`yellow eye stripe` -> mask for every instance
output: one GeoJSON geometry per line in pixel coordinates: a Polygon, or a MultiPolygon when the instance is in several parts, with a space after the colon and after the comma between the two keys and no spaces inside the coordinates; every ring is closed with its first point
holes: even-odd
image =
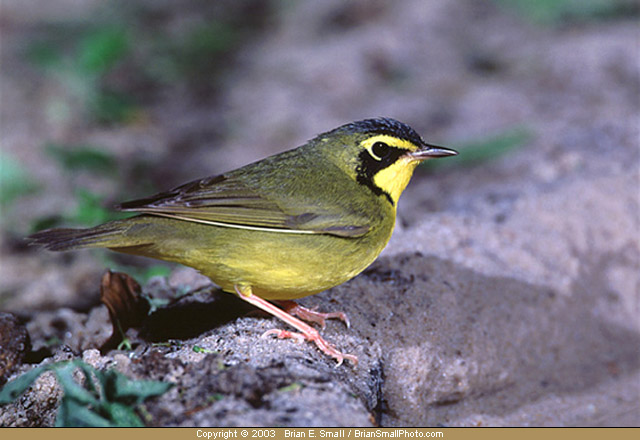
{"type": "Polygon", "coordinates": [[[375,135],[361,142],[361,147],[367,150],[372,157],[376,160],[382,160],[377,155],[372,152],[372,148],[374,144],[378,142],[382,142],[392,147],[403,149],[410,151],[416,151],[420,148],[416,146],[416,145],[409,141],[388,135],[375,135]]]}

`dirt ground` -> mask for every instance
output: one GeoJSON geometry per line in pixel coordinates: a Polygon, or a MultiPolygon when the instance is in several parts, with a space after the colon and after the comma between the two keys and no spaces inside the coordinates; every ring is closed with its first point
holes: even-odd
{"type": "MultiPolygon", "coordinates": [[[[0,248],[0,378],[11,380],[41,364],[78,358],[99,369],[114,368],[132,378],[174,382],[172,390],[144,404],[146,425],[164,426],[640,426],[640,75],[638,9],[634,2],[609,2],[617,8],[576,11],[547,12],[538,16],[505,5],[522,2],[426,1],[250,2],[258,19],[224,1],[210,10],[195,1],[138,3],[143,19],[124,62],[103,77],[74,71],[72,45],[65,46],[67,64],[47,64],[34,42],[65,36],[97,20],[124,20],[130,12],[89,3],[4,0],[0,22],[0,116],[2,135],[0,170],[3,184],[0,248]],[[377,116],[391,116],[412,125],[427,141],[459,149],[461,156],[433,169],[419,169],[399,203],[396,230],[386,250],[368,270],[347,283],[300,301],[327,311],[342,310],[351,318],[351,329],[331,321],[322,335],[342,349],[358,356],[360,364],[338,366],[311,345],[259,336],[279,323],[252,312],[191,269],[172,266],[170,275],[151,277],[142,289],[157,299],[175,302],[151,314],[141,329],[130,329],[131,350],[97,351],[112,331],[107,310],[99,301],[100,280],[106,265],[146,274],[152,262],[85,251],[59,255],[28,247],[22,239],[38,225],[63,223],[79,211],[79,188],[101,195],[100,204],[107,205],[171,187],[190,179],[216,174],[296,146],[319,133],[350,121],[377,116]],[[213,67],[197,57],[190,70],[153,72],[172,63],[154,43],[150,29],[170,35],[159,48],[191,47],[168,44],[204,19],[224,13],[235,18],[231,25],[248,29],[229,50],[217,50],[213,67]],[[92,119],[84,103],[99,82],[138,98],[132,111],[116,122],[92,119]],[[51,143],[73,151],[89,145],[109,154],[100,164],[115,162],[111,175],[88,167],[63,167],[51,143]],[[32,189],[4,198],[15,181],[32,189]]],[[[53,426],[62,391],[51,373],[44,374],[21,398],[0,408],[0,426],[53,426]]]]}

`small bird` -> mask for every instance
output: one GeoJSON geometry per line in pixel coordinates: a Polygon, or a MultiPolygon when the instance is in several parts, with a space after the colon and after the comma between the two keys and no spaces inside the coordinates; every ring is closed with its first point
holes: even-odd
{"type": "Polygon", "coordinates": [[[119,252],[175,262],[197,269],[226,291],[275,316],[299,331],[295,332],[276,329],[265,332],[283,338],[313,341],[321,351],[337,360],[339,366],[345,359],[357,364],[357,356],[342,353],[322,338],[318,330],[301,320],[316,322],[324,328],[325,319],[336,318],[350,324],[344,312],[321,313],[298,306],[293,300],[323,291],[352,279],[375,260],[389,241],[395,224],[397,203],[418,164],[427,159],[455,155],[457,151],[428,144],[408,125],[390,118],[377,118],[353,122],[319,135],[300,147],[280,153],[224,174],[195,180],[153,196],[120,204],[116,209],[141,214],[127,219],[113,221],[88,229],[48,229],[29,236],[31,242],[53,251],[100,247],[119,252]]]}

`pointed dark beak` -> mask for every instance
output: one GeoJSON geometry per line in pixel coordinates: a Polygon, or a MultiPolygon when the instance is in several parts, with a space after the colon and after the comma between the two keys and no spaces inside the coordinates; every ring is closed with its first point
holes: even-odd
{"type": "Polygon", "coordinates": [[[454,150],[443,147],[423,143],[423,147],[421,150],[410,153],[409,155],[412,159],[422,161],[431,158],[436,158],[450,156],[454,156],[458,154],[458,152],[454,150]]]}

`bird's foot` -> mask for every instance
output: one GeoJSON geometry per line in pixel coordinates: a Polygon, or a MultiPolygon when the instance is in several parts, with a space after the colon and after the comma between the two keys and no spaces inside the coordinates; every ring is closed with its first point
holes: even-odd
{"type": "MultiPolygon", "coordinates": [[[[244,285],[236,285],[235,288],[239,298],[278,318],[298,330],[299,333],[277,329],[267,331],[261,336],[266,336],[274,334],[279,338],[293,338],[299,341],[312,341],[322,352],[338,361],[337,366],[341,365],[345,359],[357,365],[358,360],[356,356],[340,352],[329,343],[322,338],[317,330],[304,322],[271,303],[253,294],[250,286],[244,285]]],[[[321,321],[333,316],[321,316],[321,321]]],[[[345,321],[347,323],[346,316],[343,316],[345,321]]],[[[297,306],[292,300],[290,302],[297,306]]],[[[317,320],[315,322],[323,322],[317,320]]]]}
{"type": "Polygon", "coordinates": [[[281,339],[295,339],[299,342],[306,341],[314,342],[317,347],[325,354],[337,360],[336,367],[340,366],[345,359],[351,362],[356,366],[358,362],[358,358],[354,355],[343,353],[339,351],[323,338],[321,336],[317,330],[313,329],[313,332],[300,333],[279,329],[271,329],[262,334],[262,337],[273,335],[281,339]]]}
{"type": "Polygon", "coordinates": [[[348,316],[343,312],[335,312],[323,313],[300,305],[294,301],[286,300],[274,301],[288,313],[308,322],[313,322],[319,324],[323,330],[326,325],[326,319],[336,319],[340,320],[345,324],[347,328],[350,328],[350,322],[348,316]]]}

